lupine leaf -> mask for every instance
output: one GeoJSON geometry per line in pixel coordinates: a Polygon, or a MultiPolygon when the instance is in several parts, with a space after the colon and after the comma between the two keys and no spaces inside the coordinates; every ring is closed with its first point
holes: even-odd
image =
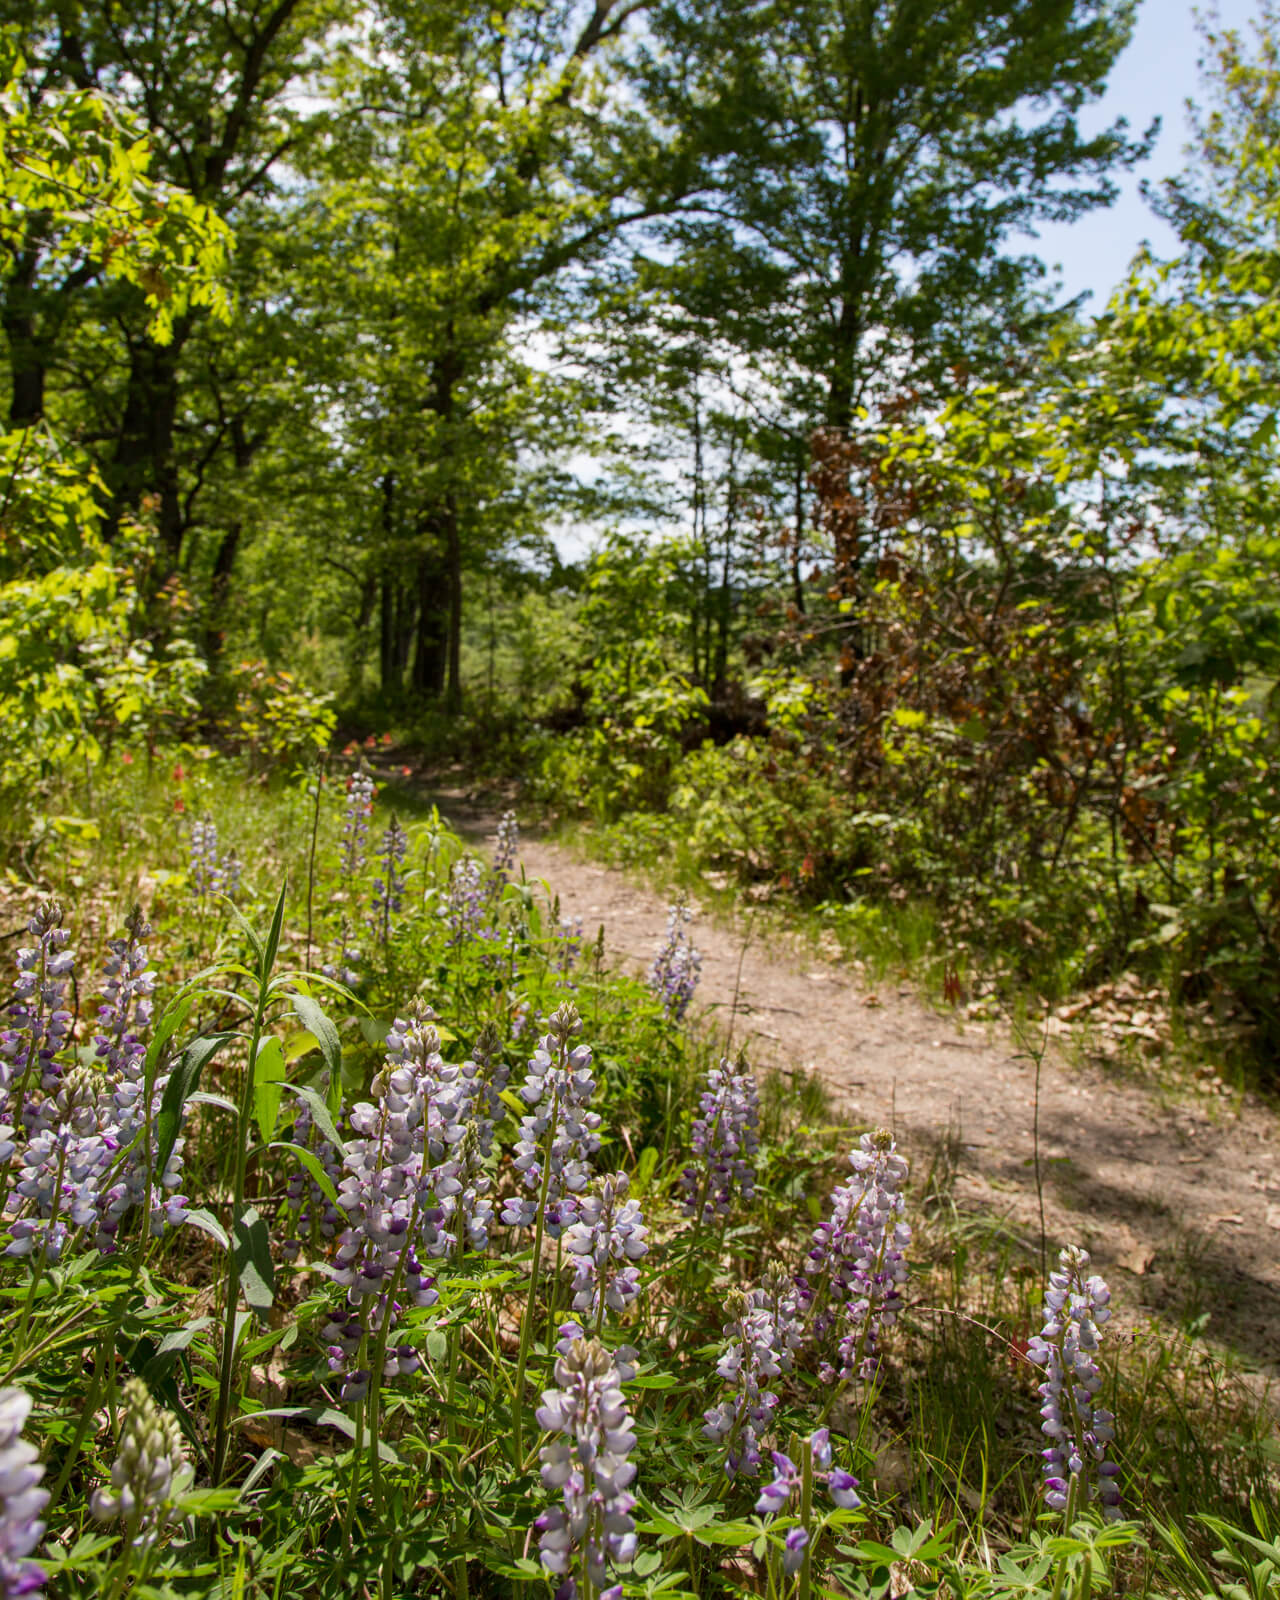
{"type": "Polygon", "coordinates": [[[262,1043],[255,1066],[253,1087],[255,1115],[260,1135],[264,1143],[269,1142],[275,1130],[286,1072],[282,1049],[279,1040],[273,1037],[262,1043]]]}
{"type": "Polygon", "coordinates": [[[270,1251],[270,1238],[267,1224],[254,1207],[249,1207],[234,1225],[235,1257],[239,1271],[241,1290],[247,1303],[253,1310],[263,1313],[270,1310],[274,1299],[274,1268],[270,1251]]]}
{"type": "Polygon", "coordinates": [[[285,1082],[281,1087],[304,1103],[310,1111],[314,1122],[322,1135],[326,1139],[336,1148],[341,1148],[344,1142],[337,1128],[326,1102],[313,1086],[285,1082]]]}
{"type": "Polygon", "coordinates": [[[230,1238],[220,1222],[204,1208],[190,1208],[186,1213],[186,1221],[212,1237],[226,1251],[230,1251],[230,1238]]]}
{"type": "Polygon", "coordinates": [[[330,1082],[341,1082],[342,1062],[342,1048],[338,1030],[315,998],[307,994],[297,993],[292,997],[294,1009],[305,1027],[314,1037],[330,1073],[330,1082]]]}
{"type": "Polygon", "coordinates": [[[269,1149],[288,1150],[299,1160],[328,1199],[335,1204],[337,1203],[337,1191],[331,1178],[314,1152],[290,1141],[278,1141],[269,1145],[269,1149]]]}
{"type": "Polygon", "coordinates": [[[175,1065],[166,1085],[156,1121],[157,1146],[155,1170],[157,1177],[163,1173],[177,1139],[185,1103],[198,1087],[200,1073],[231,1035],[217,1034],[199,1037],[188,1044],[175,1065]]]}
{"type": "MultiPolygon", "coordinates": [[[[263,1417],[276,1418],[305,1422],[317,1426],[333,1428],[350,1440],[355,1441],[356,1433],[354,1424],[348,1416],[332,1407],[309,1407],[287,1406],[264,1409],[244,1414],[234,1420],[232,1425],[244,1424],[263,1417]]],[[[400,1459],[394,1450],[380,1439],[378,1446],[379,1458],[387,1462],[398,1463],[400,1459]]]]}

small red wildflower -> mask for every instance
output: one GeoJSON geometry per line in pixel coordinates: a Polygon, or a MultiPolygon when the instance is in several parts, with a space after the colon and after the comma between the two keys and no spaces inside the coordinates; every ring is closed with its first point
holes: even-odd
{"type": "Polygon", "coordinates": [[[404,765],[400,770],[402,775],[406,777],[410,777],[413,775],[413,771],[412,767],[408,765],[404,765]]]}
{"type": "Polygon", "coordinates": [[[180,763],[174,766],[172,773],[172,780],[176,783],[180,783],[184,781],[186,777],[186,771],[180,763]]]}
{"type": "Polygon", "coordinates": [[[356,751],[357,747],[355,742],[351,740],[343,749],[342,754],[345,756],[350,756],[356,751]]]}
{"type": "Polygon", "coordinates": [[[123,765],[129,765],[133,764],[133,757],[131,753],[127,751],[123,751],[121,755],[121,761],[123,765]]]}
{"type": "Polygon", "coordinates": [[[364,746],[366,749],[370,749],[374,748],[377,742],[376,736],[373,734],[369,734],[364,741],[364,746]]]}
{"type": "Polygon", "coordinates": [[[175,798],[173,804],[173,808],[176,813],[182,813],[185,809],[185,802],[181,796],[175,798]]]}
{"type": "Polygon", "coordinates": [[[393,742],[393,736],[389,733],[385,733],[381,739],[381,744],[385,747],[390,746],[393,742]]]}

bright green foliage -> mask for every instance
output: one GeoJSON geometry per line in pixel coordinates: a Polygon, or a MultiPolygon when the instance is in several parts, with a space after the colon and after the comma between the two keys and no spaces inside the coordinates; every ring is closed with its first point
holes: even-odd
{"type": "Polygon", "coordinates": [[[6,807],[20,808],[34,800],[36,780],[76,762],[97,765],[116,740],[152,742],[198,709],[195,691],[205,668],[189,645],[179,639],[160,649],[134,634],[139,604],[137,572],[127,563],[130,551],[103,547],[89,527],[80,530],[85,555],[79,563],[56,566],[40,576],[0,585],[0,761],[6,807]]]}
{"type": "Polygon", "coordinates": [[[195,307],[205,307],[223,324],[230,321],[230,300],[225,274],[232,235],[219,217],[180,188],[149,175],[155,151],[140,125],[124,108],[91,88],[37,96],[29,69],[11,32],[0,35],[0,187],[5,197],[0,213],[0,246],[17,257],[38,256],[40,277],[76,271],[127,281],[143,291],[149,314],[147,334],[162,346],[172,341],[175,319],[195,307]]]}

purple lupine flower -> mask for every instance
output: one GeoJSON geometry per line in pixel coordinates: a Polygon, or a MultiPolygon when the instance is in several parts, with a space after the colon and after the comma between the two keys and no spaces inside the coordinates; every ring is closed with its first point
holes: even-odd
{"type": "Polygon", "coordinates": [[[519,848],[519,827],[515,812],[508,809],[502,816],[497,827],[492,867],[493,876],[504,884],[515,867],[519,848]]]}
{"type": "Polygon", "coordinates": [[[61,1071],[56,1058],[68,1041],[73,1021],[72,1013],[66,1009],[66,992],[74,970],[75,954],[66,948],[70,936],[62,926],[63,910],[56,901],[43,902],[26,924],[35,944],[18,948],[16,962],[18,972],[5,1026],[0,1031],[0,1094],[13,1090],[15,1126],[23,1121],[26,1098],[33,1088],[49,1093],[55,1088],[61,1071]]]}
{"type": "MultiPolygon", "coordinates": [[[[846,1471],[834,1468],[829,1429],[823,1426],[811,1434],[808,1441],[815,1482],[826,1484],[834,1504],[845,1509],[856,1509],[862,1502],[856,1491],[858,1480],[846,1471]]],[[[801,1487],[802,1475],[789,1456],[775,1451],[770,1453],[774,1468],[774,1479],[762,1489],[755,1508],[759,1514],[780,1514],[786,1510],[801,1487]]]]}
{"type": "Polygon", "coordinates": [[[182,1436],[175,1417],[157,1406],[142,1379],[130,1378],[123,1387],[124,1415],[111,1474],[111,1488],[101,1487],[94,1491],[89,1506],[96,1521],[124,1521],[126,1541],[137,1551],[150,1550],[176,1515],[176,1503],[195,1476],[184,1454],[182,1436]]]}
{"type": "MultiPolygon", "coordinates": [[[[420,1260],[485,1248],[492,1211],[484,1157],[492,1145],[496,1072],[491,1071],[497,1040],[490,1030],[471,1059],[460,1067],[444,1063],[429,1008],[420,1008],[406,1020],[397,1018],[387,1036],[387,1063],[374,1082],[377,1104],[359,1103],[349,1114],[354,1136],[344,1145],[338,1206],[347,1220],[331,1275],[346,1288],[349,1311],[333,1318],[328,1327],[330,1370],[348,1374],[342,1398],[354,1401],[367,1389],[368,1372],[351,1366],[363,1342],[390,1316],[389,1334],[400,1310],[391,1289],[414,1305],[429,1306],[438,1299],[433,1280],[425,1274],[420,1260]]],[[[388,1378],[413,1370],[418,1358],[410,1345],[388,1345],[383,1374],[388,1378]]]]}
{"type": "MultiPolygon", "coordinates": [[[[362,759],[358,769],[347,778],[345,806],[340,836],[339,878],[344,896],[348,898],[359,892],[359,880],[367,859],[367,841],[376,790],[374,782],[362,759]]],[[[351,925],[344,913],[335,958],[321,965],[321,973],[331,981],[352,989],[359,983],[362,952],[350,942],[351,925]]]]}
{"type": "Polygon", "coordinates": [[[468,854],[456,861],[451,870],[443,913],[450,927],[449,945],[460,945],[469,938],[483,936],[488,913],[487,899],[482,865],[475,857],[468,854]]]}
{"type": "Polygon", "coordinates": [[[1087,1252],[1071,1245],[1060,1252],[1060,1269],[1051,1274],[1045,1297],[1045,1321],[1042,1331],[1029,1342],[1027,1360],[1045,1368],[1045,1381],[1040,1385],[1042,1429],[1049,1442],[1043,1453],[1046,1504],[1053,1510],[1074,1513],[1096,1498],[1107,1521],[1119,1520],[1118,1466],[1110,1460],[1108,1448],[1114,1439],[1114,1417],[1095,1402],[1102,1382],[1095,1356],[1099,1347],[1101,1326],[1110,1318],[1110,1289],[1099,1275],[1086,1275],[1091,1260],[1087,1252]]]}
{"type": "Polygon", "coordinates": [[[702,1221],[728,1214],[735,1188],[745,1202],[753,1199],[755,1180],[753,1159],[759,1147],[759,1094],[753,1075],[745,1069],[735,1072],[726,1059],[707,1073],[706,1087],[700,1098],[700,1113],[691,1126],[691,1145],[699,1161],[687,1167],[681,1178],[685,1216],[696,1216],[702,1221]]]}
{"type": "MultiPolygon", "coordinates": [[[[347,1372],[341,1398],[352,1403],[367,1394],[368,1372],[347,1366],[370,1332],[376,1334],[388,1317],[393,1328],[401,1303],[392,1297],[392,1287],[410,1303],[427,1307],[438,1299],[433,1280],[423,1274],[417,1251],[424,1129],[413,1066],[385,1067],[374,1081],[377,1103],[360,1102],[352,1108],[349,1118],[353,1133],[342,1150],[344,1175],[338,1187],[338,1205],[347,1222],[330,1275],[347,1290],[347,1304],[356,1311],[354,1323],[349,1312],[341,1319],[348,1337],[339,1339],[332,1321],[325,1336],[336,1341],[330,1349],[330,1370],[347,1372]]],[[[391,1378],[400,1371],[400,1349],[389,1344],[383,1377],[391,1378]]]]}
{"type": "MultiPolygon", "coordinates": [[[[846,1471],[834,1468],[829,1429],[822,1427],[811,1434],[808,1443],[809,1484],[824,1484],[834,1504],[844,1509],[856,1509],[862,1502],[856,1492],[858,1480],[846,1471]]],[[[804,1515],[803,1472],[788,1455],[775,1451],[771,1453],[775,1476],[761,1491],[755,1507],[758,1514],[779,1515],[794,1507],[794,1514],[804,1515]]],[[[803,1524],[788,1531],[784,1539],[783,1569],[790,1575],[800,1570],[811,1541],[811,1530],[803,1524]]]]}
{"type": "Polygon", "coordinates": [[[156,1125],[170,1073],[158,1072],[152,1085],[149,1111],[146,1098],[145,1046],[140,1035],[150,1023],[155,976],[149,965],[148,939],[151,931],[136,908],[129,920],[125,937],[111,942],[95,1044],[97,1057],[106,1063],[112,1107],[100,1126],[112,1160],[97,1202],[100,1214],[97,1247],[105,1253],[114,1250],[119,1225],[128,1211],[147,1202],[150,1191],[150,1214],[146,1225],[153,1238],[185,1221],[187,1197],[180,1192],[185,1139],[176,1138],[162,1174],[153,1169],[158,1147],[156,1125]]]}
{"type": "Polygon", "coordinates": [[[393,814],[376,852],[380,875],[374,878],[373,909],[369,925],[383,945],[389,943],[392,917],[399,914],[402,908],[405,879],[403,868],[408,846],[408,836],[397,818],[393,814]]]}
{"type": "Polygon", "coordinates": [[[11,1241],[4,1253],[13,1257],[38,1256],[41,1260],[57,1263],[71,1235],[97,1219],[101,1187],[111,1152],[101,1131],[103,1074],[87,1066],[72,1067],[42,1110],[41,1119],[20,1156],[15,1185],[5,1201],[4,1212],[15,1219],[10,1226],[11,1241]]]}
{"type": "MultiPolygon", "coordinates": [[[[611,1354],[620,1382],[624,1385],[635,1378],[638,1370],[639,1352],[633,1345],[621,1345],[612,1350],[611,1354]]],[[[571,1346],[575,1341],[588,1339],[580,1320],[570,1318],[558,1326],[555,1350],[562,1357],[567,1355],[571,1346]]]]}
{"type": "Polygon", "coordinates": [[[46,1527],[39,1517],[50,1497],[39,1485],[45,1470],[39,1461],[37,1448],[20,1437],[31,1407],[30,1397],[19,1387],[0,1388],[0,1600],[40,1594],[47,1579],[43,1567],[27,1559],[40,1543],[46,1527]]]}
{"type": "MultiPolygon", "coordinates": [[[[294,1259],[300,1252],[303,1234],[332,1239],[344,1222],[344,1215],[306,1169],[299,1167],[291,1175],[286,1188],[283,1212],[289,1219],[293,1236],[282,1241],[282,1251],[288,1259],[294,1259]]],[[[291,1142],[305,1149],[311,1150],[336,1188],[343,1172],[341,1152],[319,1132],[309,1108],[300,1103],[291,1132],[291,1142]]]]}
{"type": "Polygon", "coordinates": [[[362,871],[366,862],[367,840],[376,790],[374,781],[362,759],[358,769],[347,779],[344,815],[340,833],[341,846],[340,875],[348,885],[353,884],[362,871]]]}
{"type": "Polygon", "coordinates": [[[493,1203],[487,1198],[492,1182],[483,1168],[481,1143],[492,1140],[491,1125],[482,1136],[476,1122],[490,1123],[490,1105],[476,1057],[458,1066],[446,1064],[440,1056],[438,1037],[429,1008],[421,1008],[408,1023],[397,1019],[387,1037],[388,1062],[409,1073],[414,1101],[412,1116],[422,1127],[422,1150],[417,1189],[421,1241],[426,1254],[435,1259],[462,1249],[465,1243],[478,1250],[485,1248],[493,1203]]]}
{"type": "Polygon", "coordinates": [[[580,959],[584,941],[583,921],[563,918],[558,919],[552,931],[552,954],[550,962],[551,970],[566,979],[571,976],[580,959]]]}
{"type": "Polygon", "coordinates": [[[220,869],[222,877],[222,893],[226,898],[234,900],[239,892],[242,875],[242,863],[237,851],[232,846],[221,856],[220,869]]]}
{"type": "Polygon", "coordinates": [[[220,853],[218,828],[208,814],[192,823],[189,851],[191,888],[198,902],[202,904],[214,895],[220,895],[233,899],[239,890],[242,868],[239,856],[234,847],[220,853]]]}
{"type": "Polygon", "coordinates": [[[691,920],[692,912],[682,900],[669,907],[667,932],[650,969],[648,979],[650,987],[662,1002],[665,1014],[674,1021],[680,1021],[686,1013],[700,978],[701,955],[685,933],[683,924],[691,920]]]}
{"type": "Polygon", "coordinates": [[[876,1371],[879,1334],[896,1319],[907,1274],[905,1251],[912,1233],[903,1216],[905,1204],[902,1188],[910,1171],[889,1132],[883,1129],[860,1136],[859,1147],[848,1157],[856,1177],[832,1193],[830,1218],[815,1229],[807,1274],[799,1280],[803,1300],[809,1308],[811,1332],[820,1349],[829,1350],[818,1372],[824,1382],[843,1382],[856,1373],[869,1378],[876,1371]]]}
{"type": "Polygon", "coordinates": [[[556,1592],[560,1600],[576,1600],[580,1594],[621,1595],[621,1588],[604,1590],[609,1564],[627,1564],[634,1558],[637,1541],[631,1512],[636,1502],[628,1490],[636,1471],[628,1457],[636,1441],[614,1358],[599,1342],[574,1339],[554,1365],[555,1388],[545,1391],[535,1417],[543,1430],[563,1437],[541,1448],[541,1480],[548,1489],[561,1491],[563,1501],[536,1518],[541,1565],[562,1581],[556,1592]]]}
{"type": "Polygon", "coordinates": [[[647,1231],[638,1202],[629,1196],[629,1178],[623,1172],[601,1178],[596,1192],[585,1195],[579,1204],[577,1218],[564,1233],[564,1248],[575,1257],[572,1309],[595,1317],[598,1329],[606,1309],[620,1314],[640,1291],[639,1268],[633,1264],[648,1254],[647,1231]]]}
{"type": "Polygon", "coordinates": [[[547,1180],[544,1226],[551,1237],[557,1239],[576,1214],[577,1196],[584,1192],[589,1181],[591,1159],[600,1148],[600,1115],[587,1109],[596,1085],[591,1069],[591,1048],[583,1044],[571,1048],[571,1040],[582,1028],[576,1006],[565,1004],[557,1008],[548,1021],[549,1030],[529,1062],[529,1072],[518,1094],[534,1110],[523,1118],[513,1160],[527,1194],[506,1198],[501,1219],[508,1226],[527,1228],[535,1223],[545,1174],[547,1180]]]}
{"type": "Polygon", "coordinates": [[[190,879],[192,890],[196,898],[201,901],[219,892],[222,886],[222,868],[219,853],[218,831],[215,823],[207,815],[192,822],[189,846],[190,879]]]}
{"type": "Polygon", "coordinates": [[[98,1013],[98,1031],[95,1036],[95,1054],[109,1072],[128,1070],[131,1063],[146,1053],[141,1037],[151,1022],[156,973],[150,968],[148,940],[152,931],[136,906],[127,920],[125,936],[109,941],[101,1002],[98,1013]]]}
{"type": "Polygon", "coordinates": [[[723,1330],[731,1341],[717,1362],[717,1373],[728,1390],[717,1405],[704,1413],[704,1436],[725,1449],[724,1471],[731,1478],[741,1473],[754,1477],[760,1466],[759,1440],[767,1428],[779,1397],[766,1385],[792,1366],[801,1331],[795,1289],[781,1269],[772,1270],[762,1286],[747,1293],[736,1292],[730,1295],[731,1320],[723,1330]]]}

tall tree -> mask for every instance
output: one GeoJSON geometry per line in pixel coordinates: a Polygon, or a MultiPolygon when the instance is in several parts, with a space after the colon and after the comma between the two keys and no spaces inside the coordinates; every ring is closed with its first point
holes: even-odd
{"type": "MultiPolygon", "coordinates": [[[[192,0],[160,0],[147,8],[117,6],[112,0],[20,0],[13,20],[38,93],[55,96],[71,89],[94,90],[122,105],[148,138],[152,175],[176,186],[236,228],[253,202],[270,193],[281,161],[295,149],[308,119],[297,108],[302,85],[341,7],[333,0],[236,0],[214,7],[192,0]]],[[[12,371],[25,376],[26,422],[44,405],[45,372],[62,360],[80,318],[92,327],[94,382],[88,426],[118,515],[146,495],[156,497],[161,571],[177,569],[200,480],[207,475],[210,453],[234,451],[229,431],[210,437],[206,419],[187,411],[192,341],[205,319],[197,306],[186,307],[172,318],[166,342],[155,340],[141,290],[102,283],[95,272],[48,273],[38,231],[5,279],[5,323],[12,371]]]]}
{"type": "Polygon", "coordinates": [[[717,0],[686,36],[686,70],[668,86],[675,105],[720,84],[722,147],[717,198],[700,217],[679,220],[668,235],[683,257],[691,294],[716,307],[719,326],[749,352],[784,355],[794,374],[794,404],[808,422],[843,428],[879,383],[937,385],[955,365],[979,367],[1003,361],[1047,307],[1036,290],[1045,269],[1033,256],[1008,254],[1008,241],[1044,220],[1069,220],[1115,197],[1111,171],[1138,158],[1147,145],[1127,139],[1124,121],[1091,138],[1080,133],[1076,113],[1104,89],[1107,73],[1131,33],[1135,0],[717,0]]]}

